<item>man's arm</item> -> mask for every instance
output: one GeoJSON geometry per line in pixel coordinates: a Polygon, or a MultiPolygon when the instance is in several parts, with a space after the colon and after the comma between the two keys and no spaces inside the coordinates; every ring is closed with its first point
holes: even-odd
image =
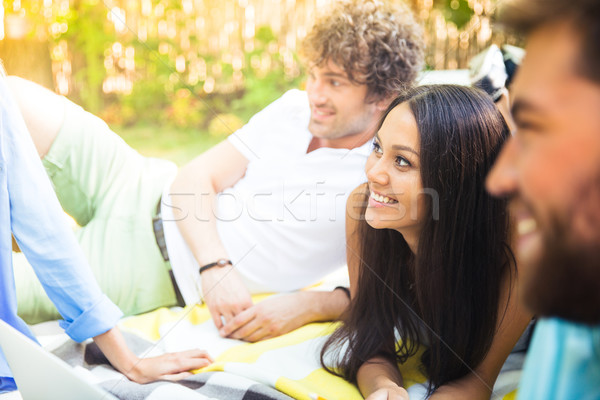
{"type": "Polygon", "coordinates": [[[287,333],[311,322],[323,322],[338,319],[349,304],[349,300],[346,294],[341,290],[331,291],[302,291],[268,298],[243,311],[219,330],[222,336],[254,342],[271,338],[287,333]]]}
{"type": "MultiPolygon", "coordinates": [[[[229,258],[217,231],[215,210],[217,194],[232,186],[244,176],[249,161],[228,141],[226,140],[196,158],[180,170],[173,183],[170,190],[173,211],[179,230],[199,265],[202,266],[219,260],[229,258]]],[[[230,265],[225,267],[216,267],[203,272],[201,278],[203,295],[215,324],[220,329],[223,325],[221,317],[228,321],[252,305],[252,301],[235,268],[230,265]]]]}
{"type": "MultiPolygon", "coordinates": [[[[291,331],[311,322],[329,321],[338,319],[347,308],[350,302],[343,290],[335,290],[331,292],[313,291],[306,291],[269,298],[242,312],[220,330],[222,336],[245,340],[253,342],[278,336],[291,331]]],[[[354,190],[350,195],[346,204],[346,249],[348,269],[350,277],[350,289],[352,294],[356,293],[360,255],[360,241],[357,231],[361,217],[361,210],[365,205],[367,190],[365,183],[354,190]]]]}

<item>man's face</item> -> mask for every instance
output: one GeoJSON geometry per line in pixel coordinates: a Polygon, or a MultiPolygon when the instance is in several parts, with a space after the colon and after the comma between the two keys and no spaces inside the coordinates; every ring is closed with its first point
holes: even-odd
{"type": "Polygon", "coordinates": [[[534,31],[529,39],[526,56],[519,70],[511,91],[513,115],[518,131],[506,144],[487,180],[488,189],[492,194],[511,197],[511,210],[515,218],[517,231],[515,247],[518,263],[521,294],[532,310],[543,315],[553,315],[585,322],[600,322],[600,85],[580,76],[576,71],[581,40],[565,22],[548,24],[534,31]]]}
{"type": "Polygon", "coordinates": [[[385,106],[380,103],[366,101],[368,87],[364,84],[356,84],[350,81],[344,70],[331,61],[321,66],[311,66],[306,86],[311,112],[311,116],[308,129],[315,137],[327,140],[329,147],[346,147],[351,148],[364,143],[372,137],[385,106]]]}

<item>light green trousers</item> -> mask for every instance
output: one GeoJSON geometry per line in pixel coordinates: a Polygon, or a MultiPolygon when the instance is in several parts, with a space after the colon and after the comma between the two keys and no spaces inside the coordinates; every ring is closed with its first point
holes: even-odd
{"type": "MultiPolygon", "coordinates": [[[[103,292],[128,315],[149,311],[162,306],[176,305],[175,295],[168,273],[170,265],[163,261],[155,240],[152,225],[152,218],[164,187],[176,173],[176,165],[168,161],[143,157],[131,148],[101,120],[65,99],[65,121],[49,152],[43,162],[63,208],[78,224],[75,234],[89,262],[80,268],[91,268],[103,292]]],[[[13,258],[19,315],[29,323],[34,323],[59,318],[57,311],[46,295],[33,270],[21,254],[15,254],[13,258]]]]}

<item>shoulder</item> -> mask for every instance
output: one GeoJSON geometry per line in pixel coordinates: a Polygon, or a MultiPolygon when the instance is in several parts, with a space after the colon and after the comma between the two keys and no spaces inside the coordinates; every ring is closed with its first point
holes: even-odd
{"type": "Polygon", "coordinates": [[[298,89],[290,89],[277,99],[268,105],[264,110],[272,109],[276,109],[279,111],[285,110],[289,111],[304,110],[309,110],[308,102],[308,98],[306,92],[298,89]]]}
{"type": "Polygon", "coordinates": [[[269,106],[281,116],[285,116],[287,118],[306,118],[309,116],[310,110],[306,92],[298,89],[291,89],[284,93],[280,98],[276,100],[269,106]]]}
{"type": "Polygon", "coordinates": [[[303,105],[308,103],[308,98],[306,92],[298,89],[290,89],[281,96],[279,100],[287,102],[291,104],[303,104],[303,105]]]}
{"type": "Polygon", "coordinates": [[[309,117],[310,113],[306,92],[297,89],[293,89],[286,92],[280,97],[272,102],[252,117],[247,125],[252,126],[258,126],[262,125],[271,126],[286,126],[290,125],[294,126],[298,125],[303,126],[309,117]]]}

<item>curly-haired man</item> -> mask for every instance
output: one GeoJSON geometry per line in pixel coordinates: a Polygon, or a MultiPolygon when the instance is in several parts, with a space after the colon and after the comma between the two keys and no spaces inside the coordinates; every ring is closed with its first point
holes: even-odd
{"type": "MultiPolygon", "coordinates": [[[[344,290],[322,292],[297,290],[312,284],[345,263],[344,236],[345,201],[352,189],[364,180],[363,169],[378,120],[397,91],[413,82],[423,63],[422,33],[408,8],[375,0],[340,2],[313,26],[301,49],[309,70],[306,91],[291,90],[253,117],[248,124],[177,171],[173,163],[141,157],[118,139],[103,123],[71,103],[26,82],[13,79],[12,84],[33,137],[65,210],[83,227],[77,234],[102,288],[127,314],[137,313],[164,306],[205,301],[221,335],[252,341],[280,335],[312,321],[337,319],[349,302],[344,290]],[[293,292],[253,304],[250,293],[293,292]]],[[[34,280],[17,276],[20,309],[23,316],[34,320],[47,317],[49,308],[34,280]]]]}

